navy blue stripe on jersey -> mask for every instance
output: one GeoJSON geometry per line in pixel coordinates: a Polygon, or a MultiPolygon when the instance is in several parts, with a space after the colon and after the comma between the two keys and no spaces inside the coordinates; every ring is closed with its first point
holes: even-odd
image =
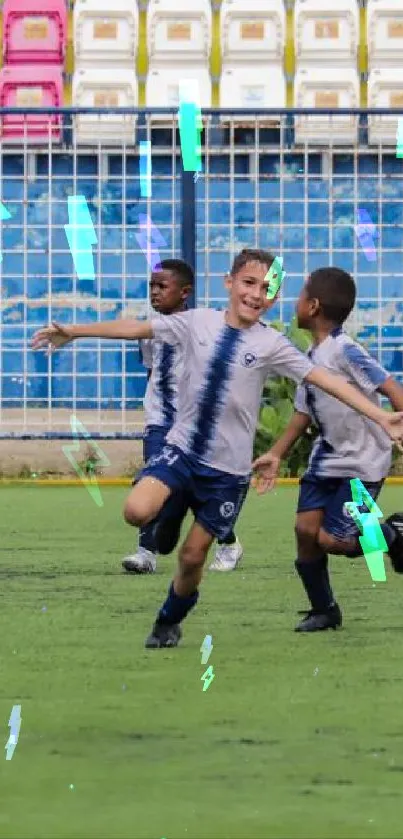
{"type": "MultiPolygon", "coordinates": [[[[334,450],[330,443],[329,444],[325,438],[326,432],[317,412],[315,393],[313,387],[305,384],[307,405],[318,429],[320,437],[322,438],[309,467],[309,472],[315,474],[321,461],[326,453],[334,452],[334,450]]],[[[313,361],[313,347],[308,353],[308,357],[313,361]]]]}
{"type": "Polygon", "coordinates": [[[241,331],[225,325],[215,344],[215,350],[207,366],[205,384],[200,395],[195,430],[190,439],[190,452],[202,458],[207,452],[209,444],[213,437],[220,410],[224,404],[227,387],[231,376],[231,366],[242,337],[241,331]]]}
{"type": "Polygon", "coordinates": [[[171,427],[174,421],[176,412],[174,405],[175,398],[174,381],[174,372],[173,368],[174,362],[174,346],[163,342],[161,350],[161,355],[157,370],[156,385],[157,391],[161,397],[161,404],[164,421],[164,427],[171,427]]]}
{"type": "Polygon", "coordinates": [[[383,371],[379,369],[379,367],[377,363],[363,352],[359,347],[353,344],[343,344],[342,349],[345,358],[350,365],[357,368],[363,372],[368,379],[373,385],[378,386],[384,382],[387,377],[383,371]]]}
{"type": "Polygon", "coordinates": [[[330,454],[334,452],[334,449],[322,436],[310,463],[306,474],[310,474],[315,475],[320,471],[320,466],[326,454],[330,454]]]}

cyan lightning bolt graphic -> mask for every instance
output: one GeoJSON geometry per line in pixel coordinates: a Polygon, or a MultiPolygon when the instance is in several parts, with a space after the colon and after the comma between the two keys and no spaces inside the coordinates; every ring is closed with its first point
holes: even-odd
{"type": "Polygon", "coordinates": [[[375,262],[377,258],[374,243],[374,238],[378,238],[378,234],[369,214],[365,209],[358,209],[357,214],[358,224],[353,227],[368,261],[375,262]]]}
{"type": "MultiPolygon", "coordinates": [[[[0,201],[0,221],[7,220],[11,218],[11,215],[5,206],[0,201]]],[[[1,263],[3,259],[1,249],[0,252],[0,263],[1,263]]]]}
{"type": "Polygon", "coordinates": [[[362,533],[359,539],[372,579],[377,582],[386,581],[386,574],[383,555],[388,549],[378,519],[383,517],[383,514],[360,480],[356,478],[350,480],[353,502],[348,502],[344,505],[362,533]],[[361,513],[358,508],[364,504],[370,512],[366,513],[361,513]]]}
{"type": "MultiPolygon", "coordinates": [[[[73,467],[80,479],[85,485],[89,493],[97,505],[102,508],[104,502],[103,501],[96,477],[92,476],[88,477],[78,463],[76,458],[72,453],[79,453],[81,443],[77,442],[72,445],[62,447],[63,452],[73,467]]],[[[88,431],[83,424],[79,421],[75,415],[72,415],[70,422],[73,434],[77,439],[79,433],[85,438],[91,440],[91,444],[95,448],[98,461],[100,466],[109,466],[110,462],[106,456],[95,442],[88,431]]]]}
{"type": "Polygon", "coordinates": [[[166,243],[158,228],[155,227],[150,217],[142,214],[139,215],[140,229],[140,233],[135,233],[136,238],[146,258],[150,268],[154,270],[155,266],[161,261],[158,251],[154,246],[162,246],[166,247],[166,243]]]}
{"type": "Polygon", "coordinates": [[[200,649],[201,654],[202,652],[202,657],[201,662],[204,666],[208,661],[213,649],[212,640],[212,635],[206,635],[200,649]]]}
{"type": "Polygon", "coordinates": [[[201,676],[201,680],[204,680],[203,691],[204,692],[206,691],[215,677],[215,675],[213,672],[213,667],[210,665],[203,675],[201,676]]]}
{"type": "Polygon", "coordinates": [[[398,119],[397,137],[396,158],[403,158],[403,118],[398,119]]]}
{"type": "Polygon", "coordinates": [[[265,282],[268,282],[269,286],[267,293],[267,299],[273,299],[277,293],[287,273],[282,270],[283,261],[283,257],[275,257],[270,269],[266,275],[265,282]]]}
{"type": "Polygon", "coordinates": [[[195,100],[199,96],[197,82],[194,80],[181,80],[180,84],[179,105],[179,128],[182,158],[184,171],[192,171],[196,173],[202,171],[201,148],[201,133],[203,125],[201,115],[201,109],[196,105],[195,100]]]}
{"type": "Polygon", "coordinates": [[[11,760],[18,742],[20,729],[21,725],[21,705],[14,705],[9,719],[10,735],[9,739],[5,747],[7,751],[6,760],[11,760]]]}
{"type": "Polygon", "coordinates": [[[141,197],[151,197],[152,193],[152,183],[151,185],[152,171],[151,146],[151,142],[147,141],[142,141],[140,144],[140,158],[139,162],[140,170],[140,179],[141,197]]]}
{"type": "Polygon", "coordinates": [[[94,256],[92,246],[98,242],[85,196],[81,195],[68,197],[68,206],[69,224],[64,226],[69,245],[72,255],[76,272],[80,279],[94,279],[95,275],[94,264],[94,256]]]}

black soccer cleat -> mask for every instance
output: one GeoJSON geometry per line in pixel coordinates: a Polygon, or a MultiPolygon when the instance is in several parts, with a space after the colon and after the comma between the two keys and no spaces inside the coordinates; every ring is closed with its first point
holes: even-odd
{"type": "Polygon", "coordinates": [[[403,573],[403,514],[397,513],[392,515],[385,521],[392,529],[396,535],[396,537],[392,545],[388,548],[388,552],[393,568],[396,573],[403,573]]]}
{"type": "Polygon", "coordinates": [[[311,632],[327,630],[331,628],[335,630],[342,625],[342,613],[337,603],[334,603],[326,612],[322,612],[312,609],[305,613],[305,616],[295,628],[295,632],[311,632]]]}
{"type": "Polygon", "coordinates": [[[178,543],[180,537],[181,529],[185,514],[181,516],[169,518],[159,521],[156,523],[153,535],[157,553],[164,556],[171,554],[175,549],[178,543]]]}
{"type": "Polygon", "coordinates": [[[152,630],[145,643],[145,647],[151,649],[176,647],[177,646],[182,635],[182,632],[179,624],[167,625],[169,624],[161,624],[157,622],[154,625],[152,630]]]}

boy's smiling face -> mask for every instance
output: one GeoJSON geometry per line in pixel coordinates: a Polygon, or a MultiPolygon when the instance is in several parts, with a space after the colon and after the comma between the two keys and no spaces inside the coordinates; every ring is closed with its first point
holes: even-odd
{"type": "Polygon", "coordinates": [[[277,294],[271,301],[267,297],[269,285],[267,276],[269,271],[269,265],[257,261],[249,261],[234,275],[228,274],[225,280],[225,285],[230,295],[230,302],[228,316],[229,325],[238,328],[250,327],[256,323],[263,314],[273,306],[277,298],[277,294]]]}

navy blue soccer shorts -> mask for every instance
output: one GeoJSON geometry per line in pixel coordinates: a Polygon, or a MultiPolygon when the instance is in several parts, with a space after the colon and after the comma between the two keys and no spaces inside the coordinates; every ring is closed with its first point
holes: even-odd
{"type": "Polygon", "coordinates": [[[166,437],[168,430],[161,426],[146,426],[143,439],[143,457],[145,465],[149,459],[155,455],[161,452],[165,443],[166,437]]]}
{"type": "Polygon", "coordinates": [[[247,494],[251,475],[239,476],[214,469],[187,455],[176,446],[166,445],[149,459],[137,477],[137,480],[149,476],[159,480],[169,487],[178,498],[185,497],[194,514],[196,521],[209,533],[220,540],[225,539],[232,531],[247,494]]]}
{"type": "MultiPolygon", "coordinates": [[[[345,506],[346,502],[353,502],[350,479],[346,478],[323,478],[312,476],[303,476],[300,481],[300,486],[297,513],[320,509],[324,509],[324,516],[321,527],[328,533],[338,539],[345,539],[359,536],[360,532],[345,506]]],[[[377,482],[361,481],[373,499],[377,500],[385,479],[377,482]]],[[[361,513],[369,513],[368,507],[364,504],[357,509],[361,513]]]]}

